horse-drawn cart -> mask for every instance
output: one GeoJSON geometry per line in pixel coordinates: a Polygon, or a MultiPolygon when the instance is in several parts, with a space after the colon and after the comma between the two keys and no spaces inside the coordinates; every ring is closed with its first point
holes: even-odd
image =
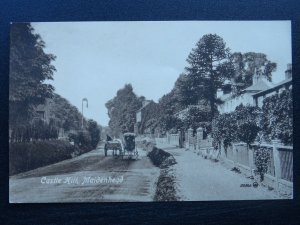
{"type": "Polygon", "coordinates": [[[109,150],[112,150],[113,152],[113,156],[115,157],[119,157],[119,155],[122,159],[126,157],[131,159],[133,158],[137,159],[138,157],[138,152],[135,143],[135,134],[133,133],[124,133],[123,136],[122,140],[120,139],[116,139],[108,141],[107,140],[104,147],[105,155],[106,157],[109,150]]]}

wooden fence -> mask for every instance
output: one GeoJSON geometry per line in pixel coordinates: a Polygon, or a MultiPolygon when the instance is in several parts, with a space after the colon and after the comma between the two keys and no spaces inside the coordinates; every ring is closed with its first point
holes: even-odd
{"type": "Polygon", "coordinates": [[[293,148],[291,147],[283,146],[279,146],[278,148],[280,161],[281,169],[280,174],[281,172],[281,179],[287,180],[288,181],[293,182],[293,148]]]}
{"type": "Polygon", "coordinates": [[[267,185],[272,186],[281,192],[292,194],[293,186],[293,146],[285,146],[278,142],[279,141],[274,140],[271,144],[260,144],[258,143],[252,144],[248,149],[246,143],[235,143],[230,146],[225,150],[223,145],[222,148],[222,158],[231,162],[231,165],[237,167],[244,173],[248,175],[256,175],[253,173],[256,169],[255,160],[255,155],[256,151],[265,151],[269,155],[269,159],[267,163],[267,171],[265,174],[265,179],[264,181],[267,185]]]}

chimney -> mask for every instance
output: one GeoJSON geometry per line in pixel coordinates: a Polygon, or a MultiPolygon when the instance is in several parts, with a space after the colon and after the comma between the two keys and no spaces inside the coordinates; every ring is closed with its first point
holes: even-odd
{"type": "Polygon", "coordinates": [[[285,72],[285,79],[288,79],[292,77],[292,64],[290,63],[288,64],[287,65],[287,70],[285,72]]]}
{"type": "Polygon", "coordinates": [[[150,103],[150,100],[144,100],[142,103],[142,107],[144,107],[150,103]]]}
{"type": "Polygon", "coordinates": [[[254,85],[258,83],[259,77],[260,77],[256,68],[255,69],[254,74],[252,80],[252,85],[254,85]]]}

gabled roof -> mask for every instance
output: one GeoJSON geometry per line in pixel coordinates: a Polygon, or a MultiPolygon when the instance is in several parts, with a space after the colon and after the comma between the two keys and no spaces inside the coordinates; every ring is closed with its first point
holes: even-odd
{"type": "Polygon", "coordinates": [[[248,88],[244,89],[244,92],[258,92],[266,90],[273,87],[272,83],[265,81],[261,79],[262,80],[260,80],[254,85],[249,86],[248,88]]]}
{"type": "Polygon", "coordinates": [[[272,86],[272,87],[265,90],[260,91],[254,94],[253,95],[257,96],[262,95],[262,94],[267,92],[271,92],[281,87],[282,86],[283,86],[288,83],[291,83],[292,81],[292,77],[287,79],[286,79],[280,82],[275,85],[272,86]]]}

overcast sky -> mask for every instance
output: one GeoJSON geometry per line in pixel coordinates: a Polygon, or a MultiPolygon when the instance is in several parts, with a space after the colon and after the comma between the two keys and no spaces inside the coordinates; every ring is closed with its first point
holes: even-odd
{"type": "Polygon", "coordinates": [[[84,110],[84,115],[95,120],[102,125],[107,125],[109,120],[104,103],[115,96],[117,90],[121,88],[127,83],[132,83],[136,95],[142,95],[149,99],[157,100],[172,89],[175,81],[187,65],[186,59],[191,50],[202,36],[209,33],[215,33],[222,37],[232,52],[258,52],[265,53],[270,61],[277,62],[277,70],[273,75],[273,82],[276,83],[284,79],[284,73],[287,63],[291,63],[291,27],[289,21],[259,22],[220,22],[183,21],[185,22],[72,22],[50,23],[31,23],[46,43],[45,52],[55,54],[57,58],[53,64],[56,68],[53,84],[57,93],[64,97],[81,110],[81,101],[85,96],[89,102],[89,108],[84,110]]]}

